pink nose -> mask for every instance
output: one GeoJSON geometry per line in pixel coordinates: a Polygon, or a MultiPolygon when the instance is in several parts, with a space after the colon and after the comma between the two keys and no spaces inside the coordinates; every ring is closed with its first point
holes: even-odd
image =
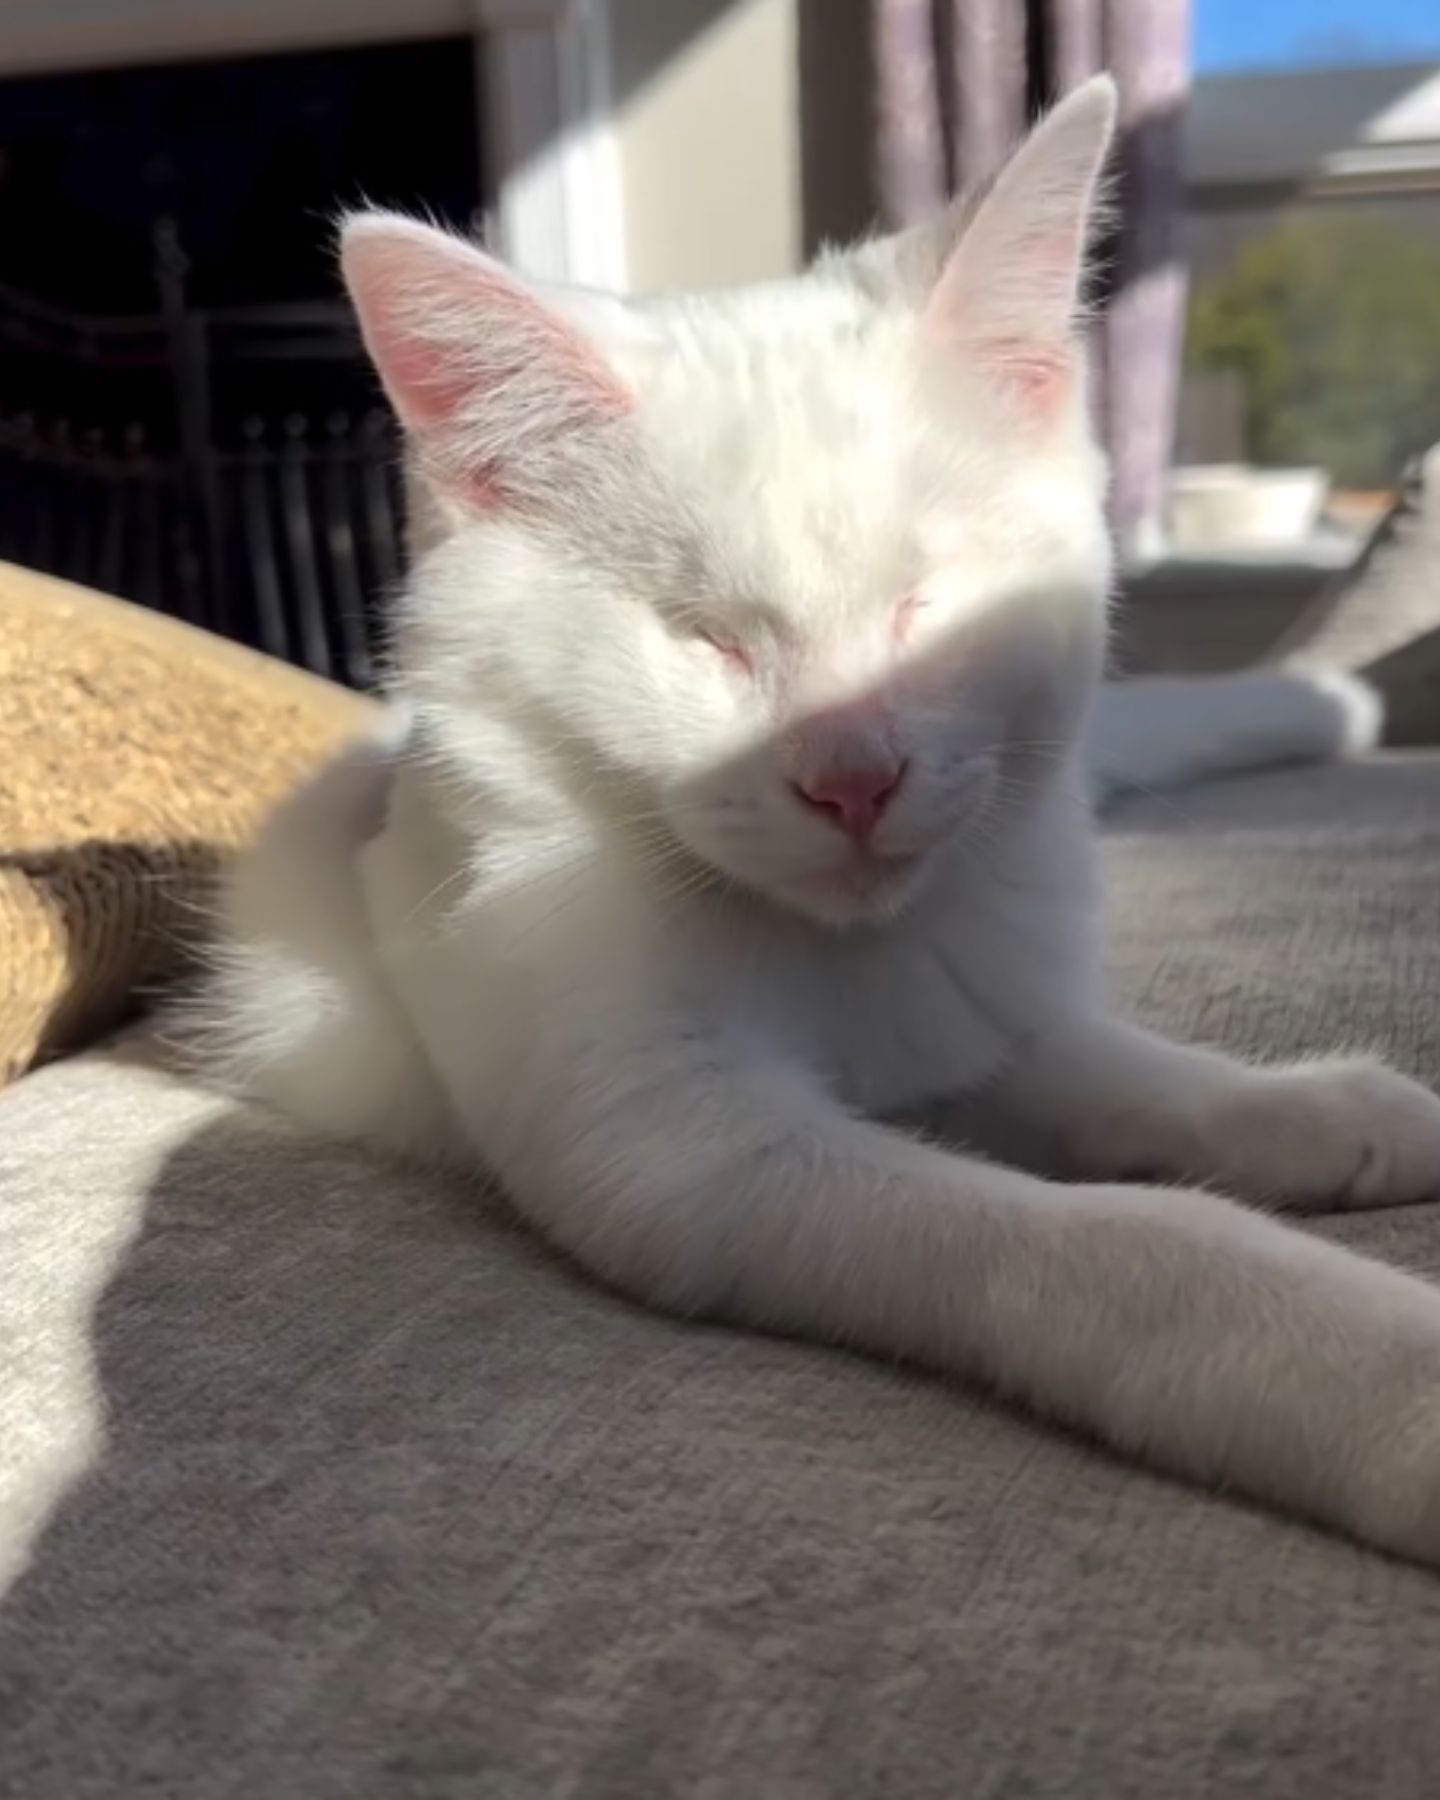
{"type": "Polygon", "coordinates": [[[901,762],[840,770],[808,776],[792,784],[794,792],[805,805],[858,841],[862,841],[870,835],[899,788],[907,765],[901,762]]]}

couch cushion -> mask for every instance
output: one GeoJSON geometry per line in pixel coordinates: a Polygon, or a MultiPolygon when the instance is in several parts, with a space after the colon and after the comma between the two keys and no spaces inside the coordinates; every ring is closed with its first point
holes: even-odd
{"type": "MultiPolygon", "coordinates": [[[[379,1166],[120,1058],[90,1056],[34,1074],[0,1097],[0,1313],[11,1333],[0,1498],[11,1585],[0,1611],[0,1790],[39,1800],[305,1795],[306,1800],[872,1796],[888,1800],[1265,1795],[1273,1800],[1430,1800],[1440,1759],[1440,1579],[1290,1522],[1156,1478],[951,1385],[822,1349],[656,1319],[589,1284],[515,1227],[493,1195],[379,1166]]],[[[1363,1036],[1440,1079],[1440,762],[1268,776],[1121,811],[1114,824],[1117,984],[1152,1022],[1261,1051],[1363,1036]]],[[[1440,1275],[1440,1213],[1429,1206],[1336,1221],[1334,1235],[1440,1275]]]]}
{"type": "Polygon", "coordinates": [[[220,857],[246,839],[279,797],[341,741],[365,728],[370,704],[325,681],[159,614],[42,575],[0,563],[0,1084],[47,1055],[85,1043],[114,1024],[141,986],[171,973],[220,857]]]}
{"type": "Polygon", "coordinates": [[[1134,1017],[1178,1037],[1221,1043],[1248,1055],[1271,1058],[1346,1047],[1374,1048],[1410,1073],[1440,1088],[1440,755],[1412,750],[1352,764],[1255,774],[1115,807],[1107,819],[1111,961],[1118,997],[1134,1017]]]}

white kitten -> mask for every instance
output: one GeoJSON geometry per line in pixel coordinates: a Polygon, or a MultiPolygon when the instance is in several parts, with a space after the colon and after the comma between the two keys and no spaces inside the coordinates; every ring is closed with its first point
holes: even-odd
{"type": "MultiPolygon", "coordinates": [[[[445,515],[402,608],[390,736],[346,755],[284,809],[233,888],[229,941],[210,997],[212,1068],[313,1127],[494,1171],[528,1219],[605,1279],[654,1305],[837,1341],[983,1379],[1171,1469],[1229,1483],[1405,1552],[1440,1559],[1440,1291],[1202,1192],[1117,1184],[1129,1176],[1191,1176],[1248,1196],[1316,1206],[1382,1204],[1440,1195],[1440,1102],[1399,1076],[1358,1062],[1261,1071],[1159,1041],[1108,1016],[1098,978],[1094,856],[1082,743],[1101,663],[1108,568],[1101,459],[1090,438],[1074,316],[1087,221],[1113,118],[1112,87],[1101,79],[1057,107],[962,224],[866,248],[772,289],[631,305],[580,295],[544,298],[468,245],[393,216],[360,216],[345,232],[344,266],[370,348],[445,515]],[[952,1102],[979,1098],[1062,1158],[1084,1183],[1064,1186],[957,1153],[885,1119],[943,1125],[952,1102]]],[[[1196,718],[1157,734],[1152,692],[1096,729],[1102,778],[1195,766],[1196,718]]],[[[1242,738],[1248,756],[1334,746],[1334,712],[1305,712],[1315,695],[1242,738]]],[[[1264,680],[1238,690],[1246,707],[1280,699],[1264,680]]]]}

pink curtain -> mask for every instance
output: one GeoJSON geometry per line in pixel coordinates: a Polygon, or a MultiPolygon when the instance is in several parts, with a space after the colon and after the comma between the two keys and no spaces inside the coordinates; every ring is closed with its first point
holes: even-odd
{"type": "Polygon", "coordinates": [[[1112,517],[1122,542],[1145,542],[1158,527],[1174,428],[1186,294],[1181,245],[1183,191],[1180,127],[1189,83],[1190,0],[872,0],[878,126],[877,177],[881,207],[890,224],[910,223],[937,208],[947,193],[982,178],[994,168],[1037,110],[1096,71],[1109,68],[1121,91],[1121,124],[1117,163],[1122,218],[1109,254],[1097,368],[1099,411],[1113,466],[1112,517]]]}

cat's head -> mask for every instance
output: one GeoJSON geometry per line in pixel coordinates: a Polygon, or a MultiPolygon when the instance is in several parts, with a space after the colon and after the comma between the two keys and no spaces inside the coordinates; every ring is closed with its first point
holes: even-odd
{"type": "Polygon", "coordinates": [[[979,202],[928,228],[824,258],[806,277],[766,288],[639,302],[540,291],[465,242],[393,215],[359,215],[345,228],[342,260],[368,345],[448,525],[413,577],[398,654],[403,677],[463,774],[511,800],[529,779],[635,834],[638,855],[674,849],[813,917],[840,924],[895,912],[954,844],[983,833],[1074,742],[1099,668],[1108,567],[1101,459],[1090,434],[1076,316],[1085,247],[1115,106],[1104,78],[1073,94],[1042,122],[979,202]]]}

